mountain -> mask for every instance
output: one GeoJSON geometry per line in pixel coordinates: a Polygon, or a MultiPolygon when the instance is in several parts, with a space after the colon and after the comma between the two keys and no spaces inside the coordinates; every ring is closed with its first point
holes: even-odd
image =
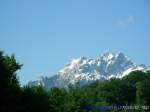
{"type": "Polygon", "coordinates": [[[82,57],[77,59],[73,59],[62,69],[55,75],[54,75],[51,77],[41,77],[39,80],[35,81],[31,81],[28,83],[30,87],[31,86],[40,85],[44,86],[45,89],[48,89],[52,87],[67,87],[68,85],[72,85],[77,84],[77,83],[81,85],[88,84],[94,81],[100,81],[109,79],[113,77],[120,78],[128,74],[132,71],[138,70],[145,71],[150,70],[150,67],[148,67],[144,65],[138,65],[133,62],[126,56],[122,53],[113,54],[108,52],[105,52],[105,53],[101,55],[94,59],[85,57],[82,57]]]}

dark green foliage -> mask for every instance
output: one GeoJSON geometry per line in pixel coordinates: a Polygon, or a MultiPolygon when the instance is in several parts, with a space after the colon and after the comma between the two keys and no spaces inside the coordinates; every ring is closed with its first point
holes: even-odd
{"type": "Polygon", "coordinates": [[[123,80],[117,79],[112,79],[110,80],[105,82],[99,85],[99,99],[103,99],[103,101],[110,103],[108,104],[117,105],[122,105],[131,104],[135,99],[134,100],[135,96],[135,91],[136,91],[134,87],[133,85],[132,87],[132,85],[128,83],[123,80]]]}
{"type": "MultiPolygon", "coordinates": [[[[104,110],[100,110],[99,108],[90,108],[93,107],[105,106],[134,105],[150,105],[150,72],[145,72],[137,71],[133,72],[121,79],[111,79],[106,81],[100,82],[95,82],[91,84],[83,86],[78,85],[74,86],[70,86],[67,88],[52,88],[48,91],[44,90],[42,86],[30,87],[26,86],[24,87],[20,87],[17,76],[16,75],[16,71],[21,68],[22,65],[18,64],[13,56],[10,57],[0,52],[0,112],[104,112],[104,110]]],[[[120,110],[115,110],[111,110],[112,112],[116,112],[120,110]]],[[[139,109],[135,111],[145,111],[141,109],[139,109]]],[[[128,110],[121,110],[120,111],[124,112],[128,110]]]]}
{"type": "Polygon", "coordinates": [[[137,82],[136,85],[136,101],[138,105],[141,105],[142,103],[141,99],[142,100],[141,98],[142,90],[142,86],[141,82],[137,82]]]}
{"type": "Polygon", "coordinates": [[[54,109],[51,111],[56,112],[62,112],[64,109],[63,105],[65,101],[65,99],[67,95],[67,93],[65,89],[55,88],[51,88],[48,93],[49,97],[49,100],[50,104],[49,104],[51,109],[54,109]]]}
{"type": "Polygon", "coordinates": [[[16,71],[21,68],[21,65],[18,64],[15,59],[14,56],[9,57],[9,56],[3,54],[3,52],[0,52],[0,112],[8,112],[9,110],[18,112],[19,110],[18,106],[20,105],[20,97],[16,97],[16,96],[20,96],[20,90],[19,83],[16,76],[16,71]]]}
{"type": "Polygon", "coordinates": [[[150,74],[148,73],[149,72],[145,73],[141,71],[134,71],[132,72],[128,75],[123,78],[125,80],[130,83],[134,85],[138,82],[143,81],[143,80],[148,78],[149,76],[150,78],[150,74]]]}
{"type": "Polygon", "coordinates": [[[150,105],[150,78],[143,80],[142,83],[142,98],[146,101],[144,102],[146,105],[150,105]]]}
{"type": "Polygon", "coordinates": [[[50,101],[49,103],[49,98],[48,93],[40,86],[36,86],[38,87],[29,88],[31,87],[24,87],[22,90],[22,101],[23,105],[21,106],[23,106],[23,110],[21,111],[30,112],[49,112],[51,108],[49,107],[50,101]]]}

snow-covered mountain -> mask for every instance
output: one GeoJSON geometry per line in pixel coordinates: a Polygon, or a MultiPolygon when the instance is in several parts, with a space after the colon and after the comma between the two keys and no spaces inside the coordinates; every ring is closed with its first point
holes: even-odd
{"type": "Polygon", "coordinates": [[[145,71],[150,70],[150,67],[148,67],[144,65],[138,65],[134,63],[122,53],[113,54],[108,52],[107,52],[103,54],[94,59],[85,57],[82,57],[77,59],[73,59],[62,69],[55,75],[51,77],[42,77],[38,80],[29,82],[30,87],[31,86],[38,85],[42,85],[47,89],[51,88],[52,87],[66,87],[71,84],[72,85],[76,84],[77,83],[82,85],[91,83],[92,82],[97,80],[101,81],[102,80],[106,80],[112,78],[112,77],[121,78],[126,75],[130,73],[131,71],[140,70],[145,71]]]}

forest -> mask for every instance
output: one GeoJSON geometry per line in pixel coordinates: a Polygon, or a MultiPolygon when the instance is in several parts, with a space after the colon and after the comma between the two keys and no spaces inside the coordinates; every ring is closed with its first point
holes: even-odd
{"type": "Polygon", "coordinates": [[[24,66],[17,62],[14,55],[10,56],[0,52],[0,112],[119,112],[117,111],[124,112],[140,112],[149,111],[150,101],[150,71],[144,72],[140,71],[136,71],[132,72],[126,76],[121,79],[113,78],[109,80],[99,82],[99,81],[94,82],[88,85],[81,86],[79,85],[70,86],[67,88],[56,88],[56,87],[46,90],[41,86],[29,87],[28,85],[24,86],[21,86],[19,80],[19,74],[16,72],[24,66]]]}

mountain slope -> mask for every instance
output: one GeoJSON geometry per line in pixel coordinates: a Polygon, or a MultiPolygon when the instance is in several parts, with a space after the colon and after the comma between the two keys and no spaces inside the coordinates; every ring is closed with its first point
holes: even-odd
{"type": "Polygon", "coordinates": [[[150,67],[146,67],[145,65],[137,65],[134,63],[129,59],[122,53],[113,54],[108,52],[105,53],[95,59],[87,58],[88,57],[83,57],[76,59],[71,60],[68,64],[55,75],[51,77],[42,77],[38,80],[29,82],[30,87],[31,86],[38,85],[42,85],[47,89],[51,88],[52,87],[66,87],[71,84],[72,85],[78,83],[82,85],[91,83],[92,82],[97,80],[101,81],[102,80],[106,80],[111,78],[114,77],[120,78],[126,75],[132,71],[138,70],[147,71],[145,70],[150,70],[150,67]]]}

